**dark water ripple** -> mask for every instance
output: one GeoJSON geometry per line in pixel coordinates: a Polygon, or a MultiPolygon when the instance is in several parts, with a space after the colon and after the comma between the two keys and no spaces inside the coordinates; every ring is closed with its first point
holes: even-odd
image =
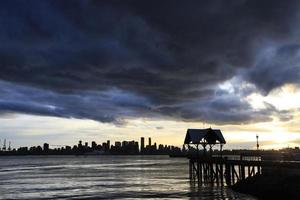
{"type": "Polygon", "coordinates": [[[199,187],[190,183],[188,179],[188,164],[186,159],[178,158],[171,159],[166,156],[57,156],[26,156],[22,157],[0,157],[0,199],[192,199],[222,199],[226,200],[237,199],[247,199],[251,200],[256,198],[247,195],[236,193],[225,187],[207,186],[203,187],[199,187]]]}

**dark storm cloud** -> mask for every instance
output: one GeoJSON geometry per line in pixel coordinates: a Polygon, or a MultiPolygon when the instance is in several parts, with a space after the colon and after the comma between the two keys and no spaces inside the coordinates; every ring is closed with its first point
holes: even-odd
{"type": "Polygon", "coordinates": [[[253,109],[249,103],[244,99],[240,98],[239,94],[218,91],[213,99],[204,99],[201,101],[197,101],[189,103],[179,106],[164,106],[159,108],[158,111],[168,116],[172,116],[175,118],[180,119],[184,121],[203,121],[208,123],[225,124],[240,124],[262,122],[267,121],[271,121],[275,117],[282,121],[287,121],[293,118],[292,117],[291,110],[279,110],[272,105],[268,103],[264,102],[264,108],[260,109],[253,109]]]}
{"type": "Polygon", "coordinates": [[[298,35],[295,26],[298,22],[298,2],[246,0],[228,1],[115,1],[57,1],[21,1],[13,0],[0,2],[0,71],[1,87],[5,87],[6,93],[1,94],[0,109],[4,112],[17,112],[64,117],[86,118],[107,122],[115,122],[124,117],[151,116],[164,116],[196,121],[201,120],[222,123],[241,123],[256,120],[269,120],[272,113],[267,110],[254,111],[248,103],[236,95],[228,95],[216,90],[216,85],[238,75],[253,83],[262,91],[269,91],[286,83],[293,83],[299,80],[299,71],[296,62],[298,58],[298,47],[294,38],[298,35]],[[260,51],[276,43],[276,52],[270,57],[260,58],[264,51],[260,51]],[[9,99],[16,94],[20,94],[20,99],[9,99]],[[24,85],[25,91],[21,90],[18,85],[24,85]]]}
{"type": "Polygon", "coordinates": [[[137,115],[140,113],[149,117],[153,116],[149,111],[149,102],[144,98],[133,94],[125,93],[116,89],[112,89],[108,91],[96,92],[79,92],[75,94],[59,94],[48,91],[33,88],[25,86],[16,86],[10,83],[0,82],[0,92],[2,96],[0,102],[0,113],[5,114],[13,112],[51,116],[70,118],[91,119],[104,122],[111,122],[119,124],[124,122],[121,117],[132,117],[137,115]]]}
{"type": "Polygon", "coordinates": [[[278,47],[274,47],[270,49],[268,49],[263,53],[264,57],[258,60],[257,64],[251,69],[247,72],[245,77],[251,82],[255,84],[260,89],[265,93],[269,92],[273,89],[281,86],[288,83],[293,83],[300,84],[300,45],[291,44],[282,46],[278,47]]]}

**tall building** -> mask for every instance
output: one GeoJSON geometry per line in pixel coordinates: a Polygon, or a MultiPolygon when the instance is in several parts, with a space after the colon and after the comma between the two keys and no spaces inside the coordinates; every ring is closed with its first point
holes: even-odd
{"type": "Polygon", "coordinates": [[[117,141],[115,143],[115,147],[120,148],[121,148],[121,142],[117,141]]]}
{"type": "Polygon", "coordinates": [[[49,144],[48,143],[44,143],[43,147],[43,151],[48,151],[49,149],[49,144]]]}
{"type": "Polygon", "coordinates": [[[148,138],[148,144],[150,148],[151,146],[151,137],[148,138]]]}
{"type": "Polygon", "coordinates": [[[141,149],[140,149],[142,153],[144,151],[145,147],[145,141],[144,137],[141,137],[141,149]]]}
{"type": "Polygon", "coordinates": [[[92,144],[92,148],[94,151],[97,147],[97,143],[94,141],[92,141],[91,146],[92,144]]]}
{"type": "Polygon", "coordinates": [[[103,142],[102,145],[102,147],[104,151],[108,151],[107,143],[103,142]]]}
{"type": "Polygon", "coordinates": [[[110,140],[107,140],[108,151],[109,149],[110,151],[110,140]]]}
{"type": "Polygon", "coordinates": [[[126,147],[128,144],[128,142],[126,141],[122,141],[122,147],[126,147]]]}

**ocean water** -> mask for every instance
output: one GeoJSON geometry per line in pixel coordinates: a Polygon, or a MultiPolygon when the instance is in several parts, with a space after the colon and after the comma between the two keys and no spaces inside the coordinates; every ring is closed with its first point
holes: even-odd
{"type": "Polygon", "coordinates": [[[257,199],[251,196],[235,192],[226,187],[208,186],[203,186],[199,187],[189,181],[188,162],[186,158],[170,158],[167,156],[22,156],[18,157],[0,157],[0,199],[224,199],[228,200],[235,199],[247,199],[252,200],[257,199]]]}

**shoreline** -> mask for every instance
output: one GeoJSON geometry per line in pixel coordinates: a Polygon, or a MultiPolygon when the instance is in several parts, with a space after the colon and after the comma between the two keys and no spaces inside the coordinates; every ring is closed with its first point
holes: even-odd
{"type": "Polygon", "coordinates": [[[248,177],[244,180],[242,180],[229,187],[235,191],[242,193],[253,195],[259,198],[268,199],[300,199],[300,175],[295,175],[269,174],[258,174],[252,177],[248,177]]]}

